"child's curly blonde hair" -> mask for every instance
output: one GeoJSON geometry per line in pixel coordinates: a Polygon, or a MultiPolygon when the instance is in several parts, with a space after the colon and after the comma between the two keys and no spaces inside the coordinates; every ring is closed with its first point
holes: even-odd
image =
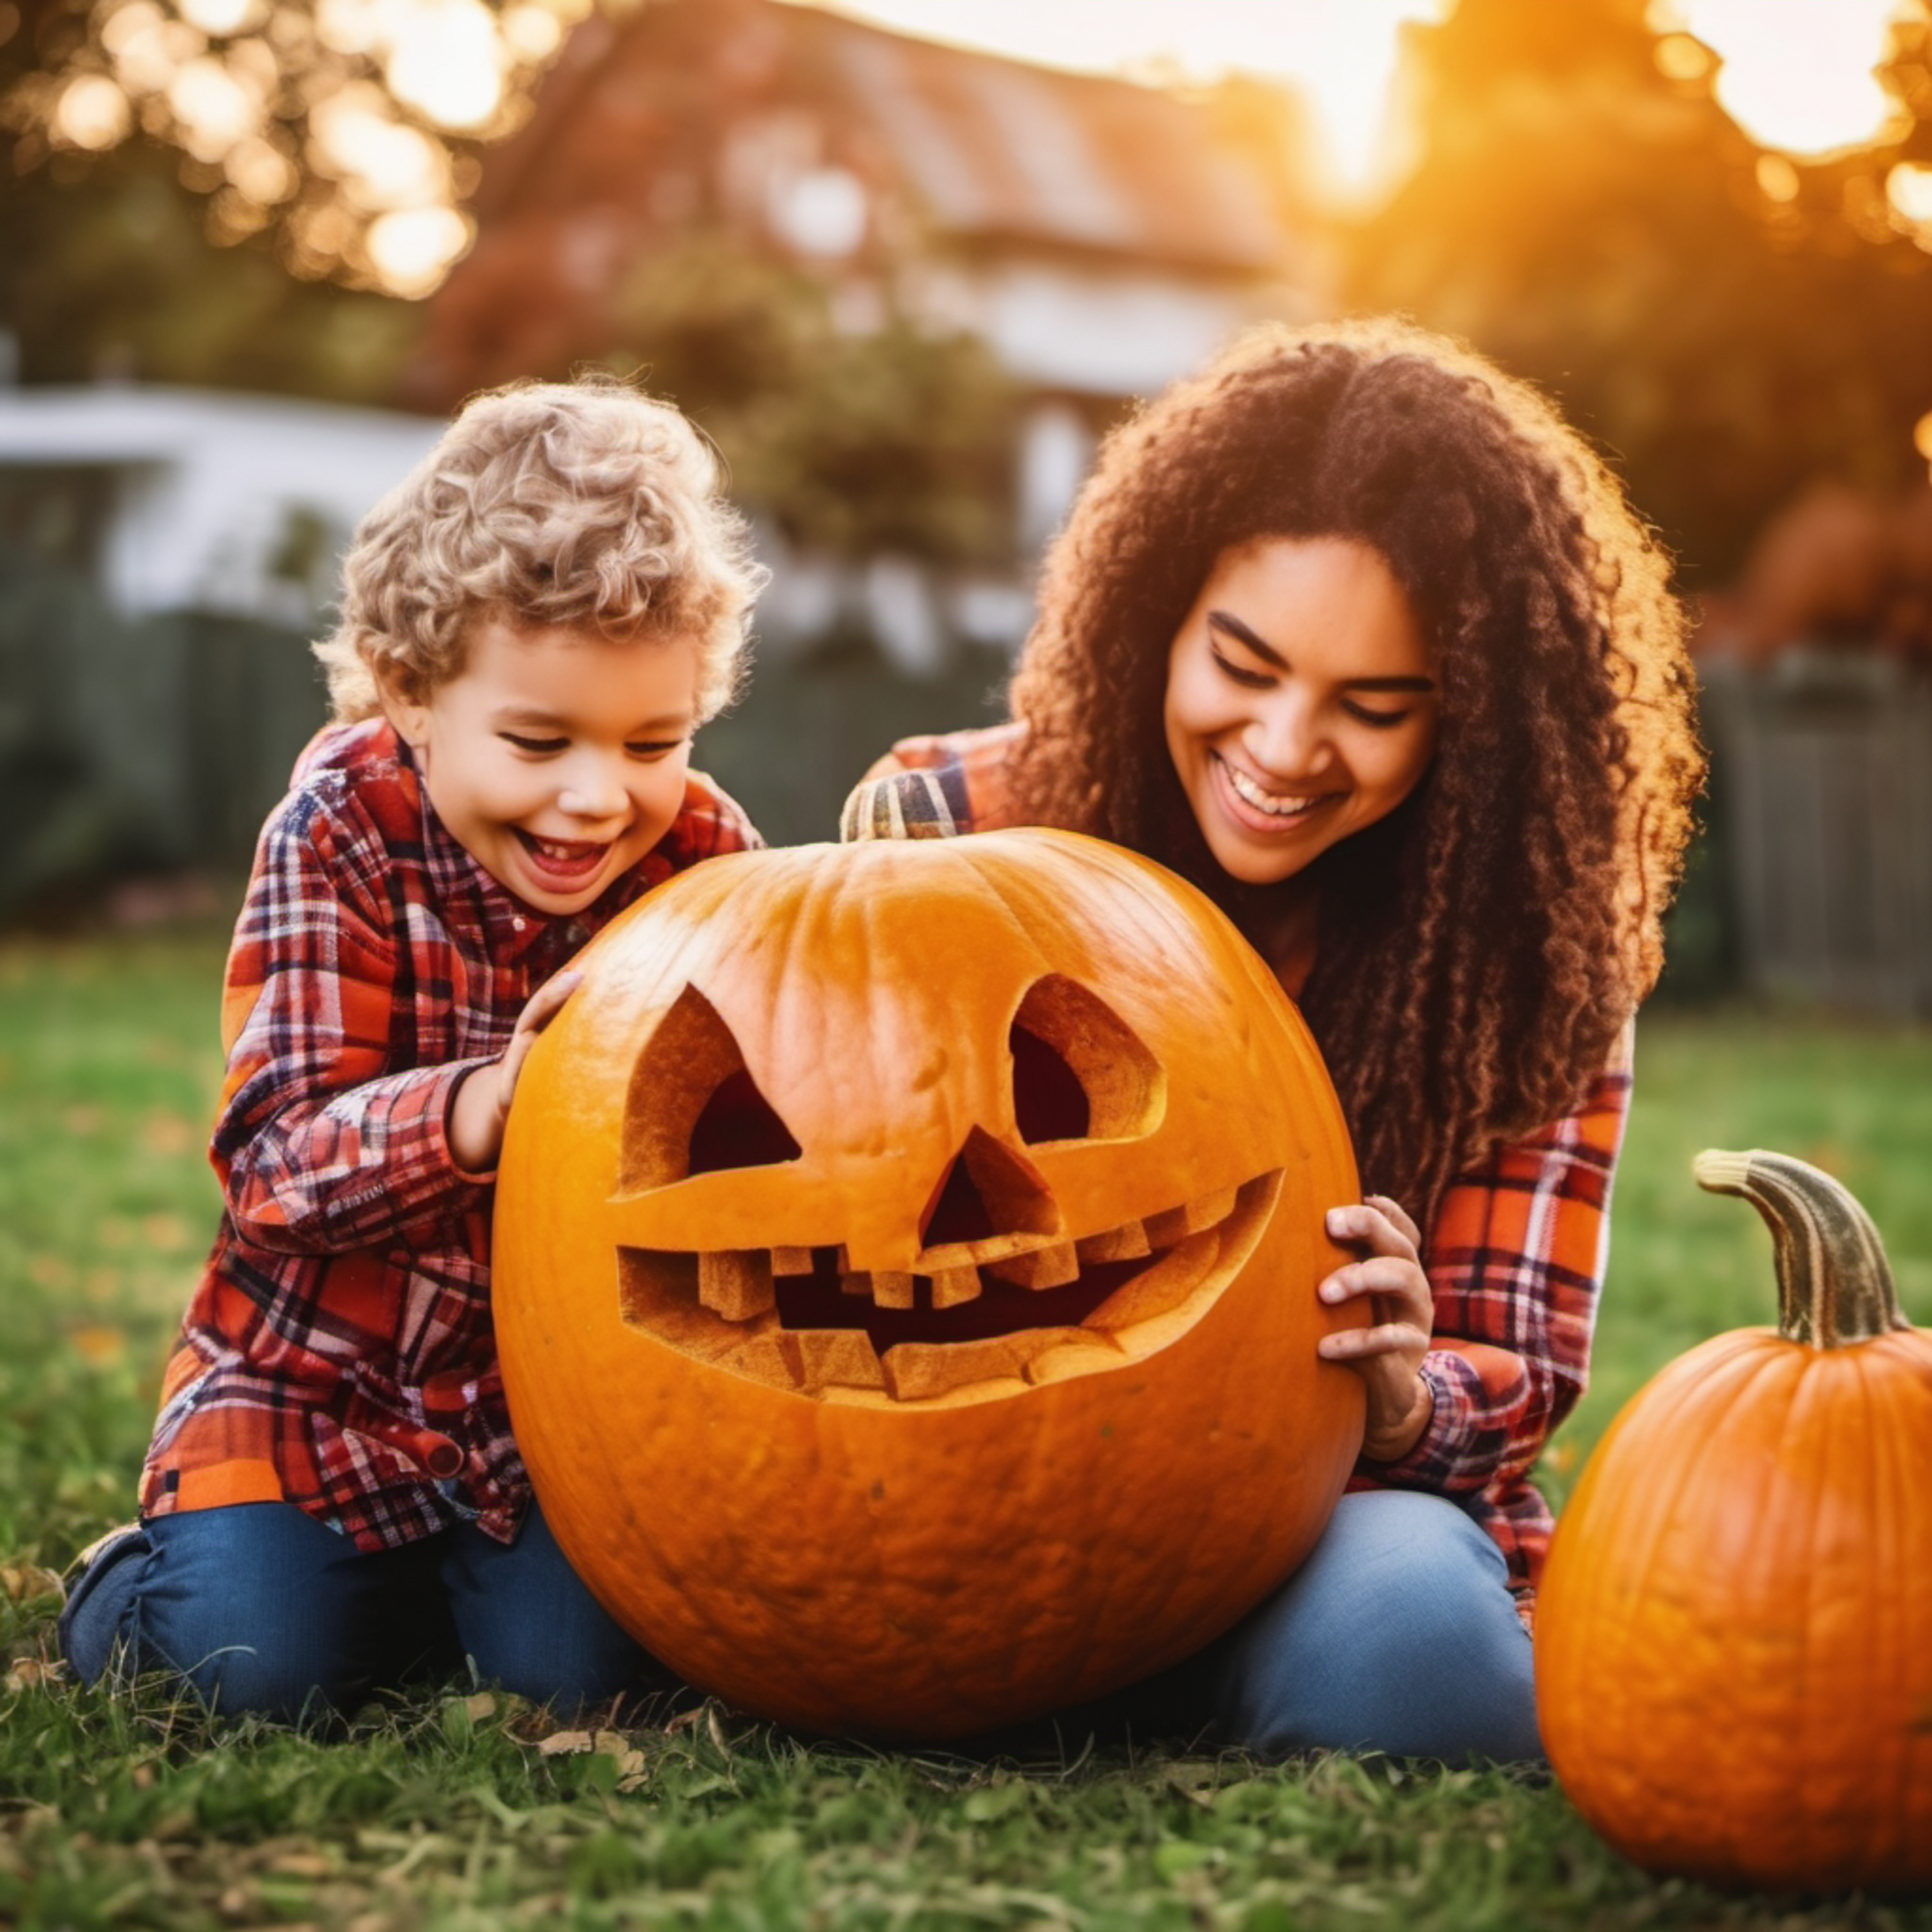
{"type": "Polygon", "coordinates": [[[699,643],[698,719],[713,717],[730,700],[741,677],[750,610],[768,573],[752,558],[747,525],[723,496],[720,465],[682,414],[612,375],[564,383],[520,382],[483,393],[465,405],[428,457],[362,520],[345,562],[345,591],[337,630],[318,645],[338,722],[364,719],[380,711],[382,681],[413,703],[462,672],[470,624],[484,613],[523,625],[586,624],[619,638],[693,636],[699,643]]]}

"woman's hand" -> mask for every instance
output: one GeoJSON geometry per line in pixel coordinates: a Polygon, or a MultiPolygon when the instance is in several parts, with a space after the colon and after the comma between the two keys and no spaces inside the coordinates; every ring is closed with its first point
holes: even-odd
{"type": "Polygon", "coordinates": [[[459,1085],[450,1108],[447,1137],[458,1168],[468,1173],[487,1173],[497,1163],[507,1114],[520,1071],[532,1043],[582,982],[583,972],[571,968],[554,976],[531,996],[516,1020],[511,1036],[498,1060],[470,1072],[459,1085]]]}
{"type": "Polygon", "coordinates": [[[1407,1213],[1390,1198],[1372,1194],[1360,1205],[1329,1209],[1326,1228],[1332,1239],[1366,1249],[1365,1258],[1338,1268],[1316,1290],[1322,1302],[1334,1306],[1367,1298],[1372,1325],[1338,1331],[1321,1337],[1316,1350],[1323,1358],[1347,1364],[1363,1376],[1368,1398],[1363,1453],[1374,1461],[1396,1461],[1416,1445],[1433,1416],[1433,1398],[1419,1371],[1433,1330],[1433,1296],[1419,1259],[1420,1233],[1407,1213]]]}

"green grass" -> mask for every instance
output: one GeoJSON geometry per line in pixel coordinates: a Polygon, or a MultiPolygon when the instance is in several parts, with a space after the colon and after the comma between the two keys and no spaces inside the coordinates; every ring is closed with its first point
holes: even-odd
{"type": "MultiPolygon", "coordinates": [[[[572,1737],[511,1700],[448,1691],[370,1708],[329,1742],[258,1723],[211,1729],[196,1712],[151,1694],[121,1702],[73,1688],[49,1669],[55,1601],[38,1573],[128,1512],[160,1360],[213,1223],[214,1191],[200,1150],[219,1074],[212,1033],[220,937],[192,934],[0,948],[0,1633],[10,1671],[0,1691],[0,1922],[29,1928],[305,1926],[351,1932],[507,1926],[827,1928],[1226,1928],[1231,1932],[1404,1928],[1932,1928],[1932,1904],[1730,1898],[1644,1876],[1601,1845],[1552,1785],[1526,1777],[1334,1758],[1277,1767],[1239,1756],[1104,1753],[1000,1761],[803,1745],[706,1709],[666,1729],[633,1721],[572,1737]]],[[[1932,1320],[1932,1195],[1921,1174],[1932,1132],[1932,1034],[1758,1012],[1648,1017],[1640,1037],[1638,1101],[1616,1199],[1613,1258],[1590,1395],[1549,1457],[1561,1490],[1616,1407],[1654,1368],[1710,1332],[1771,1316],[1769,1239],[1745,1205],[1696,1190],[1688,1162],[1705,1145],[1782,1147],[1835,1170],[1863,1195],[1885,1233],[1909,1311],[1932,1320]]]]}

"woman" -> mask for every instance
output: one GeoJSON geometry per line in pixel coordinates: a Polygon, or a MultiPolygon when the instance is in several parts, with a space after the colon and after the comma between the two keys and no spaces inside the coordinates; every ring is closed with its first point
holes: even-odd
{"type": "Polygon", "coordinates": [[[1408,326],[1377,323],[1256,331],[1112,433],[1052,552],[1005,726],[900,744],[847,801],[845,836],[922,835],[1045,823],[1105,837],[1159,860],[1203,888],[1234,918],[1300,1003],[1335,1077],[1369,1194],[1330,1211],[1330,1232],[1362,1253],[1316,1292],[1371,1304],[1371,1325],[1325,1338],[1322,1351],[1359,1369],[1369,1392],[1364,1457],[1321,1545],[1284,1588],[1182,1674],[1231,1739],[1259,1747],[1363,1746],[1449,1757],[1538,1755],[1527,1622],[1552,1516],[1527,1476],[1540,1448],[1581,1393],[1603,1255],[1608,1188],[1628,1097],[1628,1023],[1661,963],[1659,931],[1701,774],[1681,621],[1662,557],[1599,463],[1534,394],[1471,354],[1408,326]]]}

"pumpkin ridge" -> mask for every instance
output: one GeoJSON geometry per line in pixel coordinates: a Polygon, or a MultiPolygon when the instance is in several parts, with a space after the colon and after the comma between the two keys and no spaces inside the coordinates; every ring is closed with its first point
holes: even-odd
{"type": "Polygon", "coordinates": [[[1845,1189],[1803,1163],[1764,1153],[1703,1156],[1695,1170],[1702,1184],[1747,1198],[1772,1227],[1784,1320],[1779,1328],[1736,1329],[1686,1352],[1637,1391],[1603,1436],[1557,1527],[1539,1603],[1537,1684],[1546,1747],[1566,1791],[1594,1828],[1637,1863],[1717,1884],[1782,1890],[1915,1890],[1932,1883],[1932,1494],[1923,1478],[1932,1444],[1932,1335],[1903,1322],[1875,1228],[1845,1189]]]}
{"type": "MultiPolygon", "coordinates": [[[[1212,903],[1143,860],[1096,842],[1039,831],[763,855],[687,870],[615,920],[584,959],[588,979],[524,1068],[498,1178],[493,1296],[503,1371],[519,1441],[558,1542],[616,1617],[672,1670],[763,1717],[813,1729],[934,1740],[1096,1697],[1190,1654],[1257,1600],[1310,1549],[1356,1459],[1365,1401],[1359,1377],[1316,1356],[1317,1337],[1360,1318],[1319,1305],[1312,1287],[1340,1258],[1319,1210],[1359,1188],[1338,1104],[1300,1017],[1212,903]],[[621,1247],[690,1255],[690,1305],[723,1329],[776,1326],[757,1254],[799,1272],[839,1258],[888,1308],[912,1298],[924,1213],[973,1129],[1038,1173],[1056,1220],[1005,1238],[1015,1270],[1040,1287],[1079,1262],[1143,1260],[1222,1283],[1163,1312],[1129,1282],[1107,1314],[1138,1354],[1080,1328],[886,1350],[986,1349],[979,1382],[901,1401],[881,1385],[804,1394],[680,1351],[673,1335],[623,1322],[621,1247]],[[718,1166],[612,1211],[627,1093],[653,1029],[687,981],[711,1003],[800,1156],[764,1166],[718,1166]],[[1040,973],[1059,974],[1101,1000],[1171,1079],[1166,1116],[1137,1139],[1028,1137],[1020,1130],[1010,1026],[1040,973]],[[1009,1344],[1035,1360],[1032,1383],[992,1359],[1009,1344]],[[1256,1180],[1267,1196],[1226,1220],[1256,1180]]],[[[1103,1126],[1134,1122],[1135,1080],[1106,1069],[1077,1015],[1065,1022],[1128,1099],[1102,1106],[1103,1126]]],[[[860,1335],[812,1333],[829,1376],[860,1335]]]]}
{"type": "MultiPolygon", "coordinates": [[[[1567,1748],[1572,1722],[1626,1785],[1625,1802],[1649,1814],[1653,1830],[1662,1814],[1697,1816],[1697,1788],[1676,1789],[1682,1754],[1645,1712],[1646,1687],[1673,1647],[1657,1627],[1663,1609],[1652,1586],[1685,1513],[1693,1508],[1705,1463],[1700,1449],[1722,1433],[1726,1418],[1779,1363],[1762,1360],[1744,1335],[1711,1339],[1669,1364],[1640,1389],[1606,1431],[1561,1516],[1538,1604],[1539,1661],[1548,1667],[1542,1697],[1559,1707],[1545,1714],[1546,1744],[1560,1777],[1575,1789],[1587,1782],[1567,1748]],[[1637,1616],[1618,1622],[1600,1651],[1573,1653],[1569,1633],[1569,1601],[1626,1598],[1645,1606],[1637,1616]],[[1657,1466],[1655,1417],[1672,1413],[1679,1440],[1696,1448],[1657,1466]],[[1577,1573],[1571,1551],[1584,1548],[1587,1570],[1577,1573]]],[[[1700,1605],[1673,1598],[1678,1618],[1695,1621],[1700,1605]]]]}

